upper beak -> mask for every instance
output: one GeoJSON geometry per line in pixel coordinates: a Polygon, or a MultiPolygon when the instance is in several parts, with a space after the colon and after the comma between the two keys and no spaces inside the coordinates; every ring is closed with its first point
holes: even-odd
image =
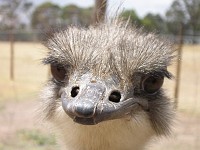
{"type": "Polygon", "coordinates": [[[103,121],[108,120],[117,119],[129,114],[136,109],[141,105],[139,100],[132,98],[125,99],[121,99],[120,102],[115,102],[109,101],[108,97],[106,93],[106,87],[101,84],[93,83],[89,83],[91,84],[87,84],[84,88],[80,90],[78,95],[76,97],[72,98],[67,97],[65,92],[63,93],[61,97],[62,103],[63,108],[65,111],[75,122],[88,125],[93,125],[103,121]]]}

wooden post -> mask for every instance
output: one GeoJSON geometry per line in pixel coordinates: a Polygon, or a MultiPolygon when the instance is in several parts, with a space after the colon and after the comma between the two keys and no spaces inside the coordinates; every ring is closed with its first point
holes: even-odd
{"type": "Polygon", "coordinates": [[[175,108],[179,107],[178,106],[179,95],[180,79],[181,69],[182,53],[183,37],[183,25],[181,22],[180,27],[179,39],[178,54],[177,64],[176,73],[176,78],[175,91],[174,95],[175,101],[174,100],[175,104],[175,108]]]}
{"type": "Polygon", "coordinates": [[[13,30],[11,29],[9,37],[10,39],[10,78],[13,82],[14,80],[14,39],[13,30]]]}
{"type": "Polygon", "coordinates": [[[107,0],[95,0],[95,5],[94,9],[93,20],[92,19],[93,24],[98,24],[100,22],[104,21],[105,17],[107,4],[107,0]]]}

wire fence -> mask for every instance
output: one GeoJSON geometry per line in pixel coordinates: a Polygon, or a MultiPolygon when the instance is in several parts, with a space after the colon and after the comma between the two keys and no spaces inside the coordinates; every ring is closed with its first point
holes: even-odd
{"type": "Polygon", "coordinates": [[[5,31],[0,31],[0,41],[10,41],[10,40],[11,34],[12,36],[15,42],[16,41],[40,41],[43,35],[44,34],[40,31],[38,30],[21,30],[16,31],[9,31],[11,32],[5,31]]]}
{"type": "MultiPolygon", "coordinates": [[[[34,42],[41,41],[43,38],[45,31],[33,29],[31,30],[18,30],[7,32],[9,31],[0,31],[0,41],[10,41],[10,37],[12,34],[14,41],[32,41],[34,42]]],[[[200,44],[200,35],[194,35],[194,36],[189,34],[185,34],[184,36],[183,34],[183,43],[186,44],[200,44]]],[[[161,36],[163,36],[175,42],[175,43],[179,43],[179,35],[167,34],[161,34],[161,36]]]]}

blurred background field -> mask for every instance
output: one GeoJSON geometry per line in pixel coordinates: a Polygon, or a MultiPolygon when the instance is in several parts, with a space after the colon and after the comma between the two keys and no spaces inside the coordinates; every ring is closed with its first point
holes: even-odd
{"type": "MultiPolygon", "coordinates": [[[[52,131],[38,121],[37,108],[39,104],[39,93],[49,76],[48,66],[44,66],[41,62],[46,53],[46,49],[41,43],[42,35],[42,31],[48,28],[54,28],[58,26],[63,27],[70,25],[78,25],[87,28],[91,23],[95,1],[89,0],[87,6],[81,2],[76,2],[69,4],[70,1],[65,5],[59,1],[49,1],[41,0],[36,2],[29,0],[2,0],[0,3],[0,150],[58,150],[62,148],[57,145],[55,136],[52,131]],[[11,43],[13,43],[14,61],[14,77],[12,80],[10,77],[11,43]]],[[[199,0],[171,0],[166,3],[165,1],[153,0],[154,7],[149,3],[150,10],[146,10],[146,2],[141,3],[131,0],[127,0],[121,7],[125,10],[118,14],[127,19],[130,15],[130,25],[136,24],[139,27],[143,27],[147,32],[152,31],[168,38],[179,45],[182,37],[182,53],[180,78],[176,77],[176,73],[177,63],[175,58],[173,65],[169,67],[169,70],[175,77],[171,80],[166,79],[164,85],[168,95],[174,100],[175,82],[180,79],[180,84],[177,108],[177,118],[174,125],[174,131],[170,137],[156,139],[156,142],[152,141],[147,148],[149,150],[200,150],[200,20],[200,4],[199,0]],[[188,13],[184,4],[189,3],[188,8],[194,10],[194,16],[188,13]],[[138,7],[132,8],[138,4],[145,7],[144,10],[138,7]],[[140,9],[146,11],[139,12],[140,9]],[[163,8],[158,10],[155,8],[163,8]]],[[[120,0],[117,5],[111,0],[107,0],[109,6],[106,11],[112,10],[112,7],[122,5],[120,0]]]]}
{"type": "MultiPolygon", "coordinates": [[[[10,81],[9,76],[9,59],[10,61],[9,52],[9,42],[0,42],[1,51],[0,60],[1,67],[0,72],[1,76],[0,81],[0,123],[1,121],[0,130],[0,149],[7,149],[11,150],[22,149],[26,150],[33,149],[43,150],[56,149],[57,147],[55,137],[49,133],[52,133],[42,128],[41,124],[38,123],[35,115],[37,106],[39,103],[38,98],[39,92],[47,79],[48,75],[48,67],[41,64],[41,59],[47,50],[39,43],[18,42],[14,44],[15,50],[15,81],[10,81]]],[[[200,45],[184,45],[183,50],[183,54],[181,70],[180,94],[177,113],[177,121],[174,127],[175,131],[169,139],[159,139],[159,142],[156,142],[156,145],[151,145],[151,149],[168,149],[177,150],[175,149],[186,150],[190,149],[195,150],[200,148],[200,94],[199,95],[200,87],[200,71],[199,67],[200,61],[200,45]]],[[[176,79],[171,80],[165,80],[165,87],[169,95],[173,98],[174,90],[174,84],[176,79]]],[[[174,74],[176,63],[168,69],[174,74]]]]}

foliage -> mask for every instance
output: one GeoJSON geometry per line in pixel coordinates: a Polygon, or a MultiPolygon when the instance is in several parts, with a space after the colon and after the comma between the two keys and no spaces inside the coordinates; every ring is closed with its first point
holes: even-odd
{"type": "Polygon", "coordinates": [[[168,29],[169,32],[174,34],[178,34],[179,33],[179,29],[181,24],[185,24],[186,22],[185,23],[186,18],[184,17],[186,17],[182,7],[180,3],[179,4],[179,0],[175,0],[172,4],[168,11],[166,13],[166,19],[167,17],[166,21],[168,29]]]}
{"type": "MultiPolygon", "coordinates": [[[[168,28],[169,32],[176,34],[179,32],[180,24],[182,24],[185,30],[185,32],[190,32],[188,33],[194,36],[196,32],[200,31],[200,1],[198,0],[174,0],[174,1],[169,9],[166,13],[166,15],[167,21],[166,21],[168,28]]],[[[194,40],[193,43],[195,42],[194,40]]]]}
{"type": "Polygon", "coordinates": [[[42,4],[35,9],[32,15],[32,18],[31,23],[33,28],[41,29],[45,29],[48,28],[53,27],[60,23],[60,21],[61,11],[59,6],[50,2],[46,2],[42,4]]]}
{"type": "Polygon", "coordinates": [[[32,7],[32,3],[26,0],[1,0],[0,3],[0,29],[5,30],[14,29],[18,28],[23,27],[24,24],[21,18],[20,19],[20,14],[23,14],[25,12],[27,13],[30,9],[32,7]]]}
{"type": "Polygon", "coordinates": [[[60,27],[70,25],[80,25],[87,26],[90,24],[90,20],[92,11],[92,8],[81,8],[75,5],[68,5],[63,7],[59,7],[59,6],[50,2],[46,2],[38,6],[34,11],[32,17],[32,27],[37,29],[41,29],[57,27],[58,26],[60,27]]]}
{"type": "MultiPolygon", "coordinates": [[[[127,10],[121,13],[120,16],[124,18],[124,20],[128,20],[129,18],[129,22],[133,25],[134,23],[135,25],[144,27],[147,31],[155,31],[163,33],[171,33],[176,35],[180,33],[180,26],[183,26],[185,30],[185,34],[193,35],[194,38],[195,34],[196,34],[200,33],[200,0],[174,0],[169,9],[167,10],[165,19],[158,14],[155,14],[149,13],[143,18],[139,18],[137,14],[134,10],[127,10]]],[[[194,39],[192,43],[195,43],[194,39]]]]}
{"type": "Polygon", "coordinates": [[[155,31],[165,33],[167,29],[166,28],[165,20],[158,14],[154,15],[155,14],[148,13],[142,20],[142,24],[147,31],[155,31]]]}
{"type": "MultiPolygon", "coordinates": [[[[150,13],[143,17],[138,16],[135,10],[125,10],[119,15],[125,19],[123,20],[129,20],[130,25],[135,25],[139,27],[144,27],[145,30],[150,31],[155,31],[159,33],[168,33],[177,35],[180,31],[180,25],[184,25],[183,26],[185,30],[185,34],[193,35],[194,36],[200,34],[200,0],[174,0],[173,2],[167,11],[165,17],[158,14],[154,14],[150,13]]],[[[31,28],[39,29],[43,30],[47,28],[62,27],[70,25],[75,25],[87,27],[91,24],[91,20],[93,12],[93,7],[86,8],[82,8],[75,5],[68,5],[61,7],[51,2],[46,2],[34,8],[32,15],[29,17],[31,24],[31,28]]],[[[31,0],[0,0],[0,29],[4,30],[9,29],[14,29],[25,28],[27,24],[24,24],[20,14],[24,14],[24,12],[28,13],[32,7],[32,3],[28,2],[31,0]]]]}
{"type": "Polygon", "coordinates": [[[134,10],[125,10],[127,11],[123,11],[120,15],[120,17],[121,17],[125,20],[129,20],[129,23],[132,25],[137,25],[137,26],[141,25],[141,21],[137,14],[134,10]]]}
{"type": "Polygon", "coordinates": [[[151,31],[155,31],[165,33],[167,31],[165,21],[159,14],[155,14],[149,13],[143,18],[139,18],[135,11],[133,10],[127,10],[123,12],[119,16],[123,18],[123,20],[129,20],[129,21],[131,25],[135,25],[140,27],[144,27],[146,29],[144,30],[151,31]]]}
{"type": "Polygon", "coordinates": [[[93,9],[92,7],[86,8],[81,8],[75,5],[70,5],[63,7],[62,12],[62,18],[65,25],[73,24],[78,25],[88,26],[90,24],[91,20],[92,9],[93,9]]]}
{"type": "Polygon", "coordinates": [[[188,23],[191,27],[193,31],[194,32],[199,29],[200,31],[200,1],[198,0],[183,0],[182,4],[185,9],[185,14],[186,18],[188,15],[188,23]]]}

